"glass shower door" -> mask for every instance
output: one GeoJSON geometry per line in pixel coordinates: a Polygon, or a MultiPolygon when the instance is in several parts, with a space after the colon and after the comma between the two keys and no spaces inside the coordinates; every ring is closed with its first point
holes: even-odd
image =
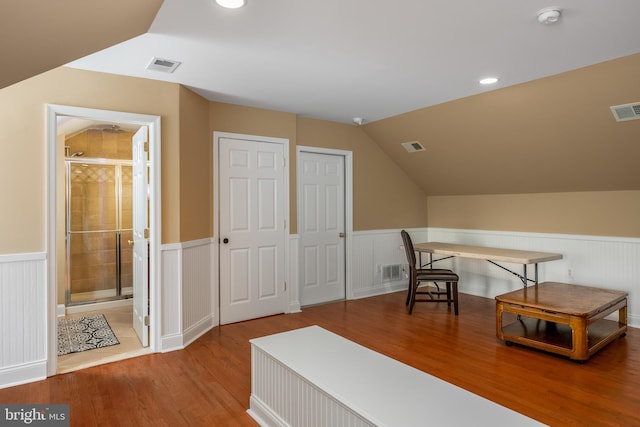
{"type": "Polygon", "coordinates": [[[86,158],[83,162],[68,161],[67,170],[68,175],[67,184],[67,305],[71,305],[117,298],[126,295],[126,289],[131,287],[131,260],[125,261],[126,252],[131,256],[127,241],[130,235],[126,230],[122,230],[123,214],[131,200],[131,185],[128,186],[128,196],[124,196],[127,191],[123,178],[122,170],[128,168],[115,164],[90,163],[86,158]]]}

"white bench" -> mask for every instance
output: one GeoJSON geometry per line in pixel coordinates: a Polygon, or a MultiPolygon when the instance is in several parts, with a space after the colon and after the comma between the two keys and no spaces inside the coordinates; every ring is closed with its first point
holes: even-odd
{"type": "Polygon", "coordinates": [[[312,326],[251,340],[252,356],[252,391],[248,413],[262,426],[299,426],[303,427],[326,426],[334,427],[377,426],[485,426],[532,426],[541,424],[532,419],[393,359],[373,351],[317,326],[312,326]]]}

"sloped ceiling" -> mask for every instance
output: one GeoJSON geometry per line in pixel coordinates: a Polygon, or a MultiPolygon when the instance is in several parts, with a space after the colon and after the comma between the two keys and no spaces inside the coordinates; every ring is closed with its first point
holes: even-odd
{"type": "Polygon", "coordinates": [[[640,120],[616,122],[609,106],[640,101],[640,53],[569,72],[422,109],[364,125],[363,130],[429,195],[507,194],[586,191],[640,190],[640,120]],[[418,140],[426,150],[408,154],[400,143],[418,140]]]}
{"type": "Polygon", "coordinates": [[[0,55],[2,66],[0,74],[0,89],[77,59],[147,32],[161,5],[163,0],[110,0],[106,1],[84,0],[12,0],[3,2],[0,6],[0,55]]]}
{"type": "Polygon", "coordinates": [[[80,57],[71,67],[177,82],[211,100],[291,112],[301,116],[350,123],[353,116],[365,117],[364,131],[429,195],[493,194],[640,189],[640,120],[616,123],[608,106],[640,101],[640,27],[637,23],[640,1],[622,0],[613,4],[599,0],[564,0],[562,20],[553,27],[537,23],[534,11],[549,4],[538,1],[531,2],[458,0],[401,0],[392,8],[379,0],[305,2],[290,0],[253,1],[239,11],[225,11],[209,0],[114,0],[107,2],[79,0],[24,0],[3,3],[0,10],[0,51],[4,67],[0,77],[0,88],[80,57]],[[153,55],[183,61],[176,73],[168,75],[144,69],[153,55]],[[488,73],[502,74],[500,83],[491,89],[479,88],[476,78],[488,73]],[[418,140],[427,148],[424,152],[406,153],[400,143],[418,140]]]}
{"type": "Polygon", "coordinates": [[[148,33],[68,64],[76,68],[180,83],[210,100],[287,112],[304,117],[347,123],[360,116],[368,123],[406,112],[529,81],[640,52],[639,0],[561,0],[561,20],[548,26],[538,22],[537,11],[552,5],[546,0],[517,1],[500,0],[249,0],[243,8],[231,10],[221,8],[212,0],[165,0],[148,33]],[[146,70],[153,56],[182,62],[173,74],[146,70]],[[498,84],[488,88],[479,84],[480,79],[490,75],[500,77],[498,84]]]}

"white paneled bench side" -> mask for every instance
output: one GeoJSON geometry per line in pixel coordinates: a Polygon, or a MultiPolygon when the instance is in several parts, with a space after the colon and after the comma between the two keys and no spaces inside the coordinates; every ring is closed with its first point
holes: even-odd
{"type": "Polygon", "coordinates": [[[401,426],[405,427],[430,425],[447,426],[471,425],[476,426],[495,426],[498,419],[501,425],[518,426],[536,426],[543,425],[532,419],[454,385],[355,343],[318,326],[303,328],[250,340],[252,363],[252,379],[249,415],[262,426],[320,427],[401,426]]]}

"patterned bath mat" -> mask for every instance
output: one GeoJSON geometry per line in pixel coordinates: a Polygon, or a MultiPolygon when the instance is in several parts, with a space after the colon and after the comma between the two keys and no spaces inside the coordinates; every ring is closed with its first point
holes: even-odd
{"type": "Polygon", "coordinates": [[[58,356],[100,348],[116,345],[120,343],[111,329],[104,315],[96,315],[77,318],[63,318],[58,320],[58,356]]]}

